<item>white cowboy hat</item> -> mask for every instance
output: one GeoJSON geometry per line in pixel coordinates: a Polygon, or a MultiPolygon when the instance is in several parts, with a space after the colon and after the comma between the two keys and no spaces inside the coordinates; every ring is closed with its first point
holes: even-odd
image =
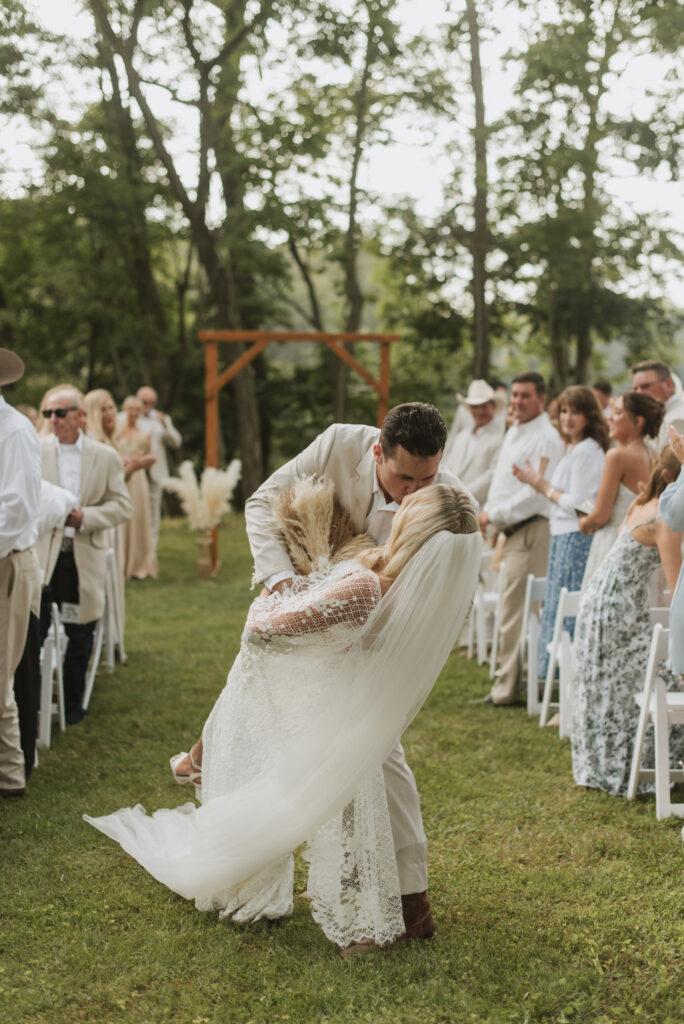
{"type": "Polygon", "coordinates": [[[470,406],[481,405],[488,402],[493,402],[498,410],[502,409],[506,403],[505,396],[496,391],[483,379],[479,379],[471,382],[469,386],[467,396],[457,394],[458,401],[470,406]]]}
{"type": "Polygon", "coordinates": [[[6,385],[13,383],[21,378],[24,373],[24,364],[20,358],[13,352],[8,349],[0,348],[0,387],[6,385]]]}

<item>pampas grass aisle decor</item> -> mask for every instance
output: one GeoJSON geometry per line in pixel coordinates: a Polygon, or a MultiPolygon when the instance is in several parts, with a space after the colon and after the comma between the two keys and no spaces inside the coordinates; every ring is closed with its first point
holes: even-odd
{"type": "Polygon", "coordinates": [[[231,509],[230,500],[241,474],[241,461],[235,458],[224,471],[209,466],[203,471],[199,485],[191,461],[187,460],[180,465],[178,478],[169,478],[163,482],[164,489],[175,493],[179,498],[190,528],[200,533],[198,540],[198,576],[206,578],[212,575],[212,560],[211,556],[212,532],[219,524],[221,520],[231,509]]]}

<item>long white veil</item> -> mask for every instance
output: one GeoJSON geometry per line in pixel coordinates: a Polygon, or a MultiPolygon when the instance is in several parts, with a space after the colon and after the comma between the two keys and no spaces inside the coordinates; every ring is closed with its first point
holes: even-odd
{"type": "Polygon", "coordinates": [[[107,816],[84,819],[114,839],[158,880],[187,899],[210,901],[290,853],[348,806],[369,776],[373,775],[429,694],[455,642],[475,591],[482,544],[480,533],[460,535],[442,532],[433,536],[409,562],[364,623],[355,630],[332,630],[335,640],[309,644],[302,653],[290,648],[279,655],[277,644],[264,644],[263,676],[250,662],[249,674],[244,670],[245,644],[225,687],[231,688],[231,677],[248,674],[249,699],[259,700],[262,689],[270,686],[279,701],[301,701],[302,707],[291,735],[286,728],[269,747],[265,763],[238,787],[196,808],[191,805],[147,817],[140,805],[107,816]],[[310,691],[316,689],[317,699],[310,700],[310,691]]]}

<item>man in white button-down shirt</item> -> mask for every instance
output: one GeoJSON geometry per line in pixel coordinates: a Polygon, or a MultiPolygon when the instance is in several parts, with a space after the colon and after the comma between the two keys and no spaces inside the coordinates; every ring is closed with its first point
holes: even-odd
{"type": "Polygon", "coordinates": [[[505,436],[496,465],[486,504],[480,515],[480,524],[484,532],[490,524],[506,536],[501,557],[505,562],[499,642],[501,666],[490,692],[482,701],[498,705],[509,705],[518,702],[520,681],[519,644],[526,582],[529,572],[539,577],[546,574],[549,543],[548,500],[530,486],[518,480],[513,472],[513,465],[525,466],[527,460],[544,476],[549,477],[565,451],[563,441],[544,410],[546,398],[546,385],[542,376],[534,372],[518,374],[513,381],[511,399],[515,422],[505,436]]]}
{"type": "MultiPolygon", "coordinates": [[[[377,543],[384,543],[389,535],[394,514],[404,497],[436,481],[462,486],[457,478],[439,466],[447,434],[446,426],[437,409],[424,403],[408,403],[390,410],[381,429],[360,425],[334,424],[316,438],[308,448],[272,475],[246,502],[246,525],[255,564],[255,578],[270,590],[281,589],[295,576],[292,565],[274,524],[271,500],[300,477],[314,476],[333,481],[339,503],[349,511],[356,531],[369,533],[377,543]]],[[[402,900],[407,938],[429,938],[434,931],[427,892],[427,846],[415,781],[398,740],[383,766],[402,900]]]]}
{"type": "MultiPolygon", "coordinates": [[[[13,677],[24,647],[31,608],[37,612],[40,592],[40,581],[38,563],[33,547],[37,536],[40,499],[40,448],[35,430],[27,418],[8,405],[0,394],[0,797],[22,796],[25,788],[24,756],[21,748],[18,713],[13,690],[13,677]]],[[[0,348],[0,387],[20,379],[24,371],[23,362],[14,352],[0,348]]]]}

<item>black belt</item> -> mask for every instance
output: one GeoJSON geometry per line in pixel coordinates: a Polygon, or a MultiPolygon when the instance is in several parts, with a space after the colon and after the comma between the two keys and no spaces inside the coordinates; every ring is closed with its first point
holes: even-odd
{"type": "Polygon", "coordinates": [[[505,528],[501,531],[505,537],[509,538],[515,533],[529,524],[538,520],[546,518],[540,514],[536,514],[521,521],[511,526],[505,528]]]}

